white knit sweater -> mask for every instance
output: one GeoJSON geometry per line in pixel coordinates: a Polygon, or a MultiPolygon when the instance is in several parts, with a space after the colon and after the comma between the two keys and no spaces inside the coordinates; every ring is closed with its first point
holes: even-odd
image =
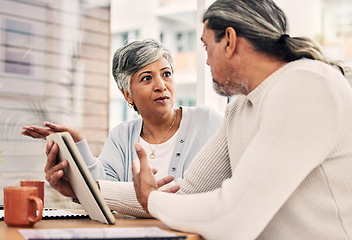
{"type": "MultiPolygon", "coordinates": [[[[240,96],[228,105],[223,126],[204,148],[199,152],[186,172],[184,179],[177,182],[182,186],[178,194],[170,194],[159,191],[151,192],[147,206],[152,215],[174,229],[198,233],[207,239],[319,239],[338,240],[352,238],[352,91],[347,82],[337,70],[321,62],[304,59],[289,63],[274,73],[247,96],[240,96]]],[[[130,182],[124,192],[115,192],[111,183],[104,182],[102,187],[104,196],[110,206],[126,213],[138,214],[142,212],[135,209],[136,200],[130,182]],[[114,199],[114,194],[126,194],[126,202],[114,199]]]]}

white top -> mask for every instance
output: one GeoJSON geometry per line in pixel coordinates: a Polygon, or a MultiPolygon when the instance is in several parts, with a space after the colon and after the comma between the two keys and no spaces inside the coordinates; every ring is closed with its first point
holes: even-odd
{"type": "MultiPolygon", "coordinates": [[[[178,130],[169,140],[165,142],[158,145],[156,144],[150,144],[140,137],[139,142],[146,152],[148,159],[149,166],[158,170],[158,172],[154,175],[156,179],[160,179],[164,177],[168,176],[169,168],[173,152],[173,150],[175,147],[177,137],[178,130]],[[152,152],[151,148],[152,149],[154,150],[155,158],[153,159],[149,158],[152,152]]],[[[139,161],[136,162],[139,164],[139,161]]]]}

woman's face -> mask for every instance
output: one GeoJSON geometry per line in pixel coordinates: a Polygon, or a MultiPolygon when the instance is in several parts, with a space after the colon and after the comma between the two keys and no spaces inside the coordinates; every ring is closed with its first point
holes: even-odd
{"type": "Polygon", "coordinates": [[[131,79],[130,88],[130,94],[125,92],[125,97],[128,102],[133,102],[136,106],[141,116],[154,115],[163,115],[168,113],[173,107],[175,99],[175,88],[174,77],[170,63],[163,57],[161,57],[156,61],[150,64],[139,70],[139,71],[132,75],[131,79]]]}

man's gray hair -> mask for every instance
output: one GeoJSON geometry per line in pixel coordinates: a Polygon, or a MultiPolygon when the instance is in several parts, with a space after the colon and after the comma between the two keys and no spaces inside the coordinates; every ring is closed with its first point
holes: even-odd
{"type": "Polygon", "coordinates": [[[275,4],[273,0],[216,0],[205,12],[203,18],[203,22],[207,21],[207,28],[212,29],[215,33],[216,41],[220,41],[225,35],[226,28],[231,27],[235,29],[238,36],[245,38],[252,44],[255,49],[288,62],[304,58],[314,59],[327,63],[340,69],[343,75],[348,68],[327,58],[322,51],[321,47],[314,40],[304,37],[292,37],[288,35],[288,25],[287,18],[283,11],[275,4]]]}
{"type": "Polygon", "coordinates": [[[161,57],[165,57],[170,64],[172,72],[174,72],[174,65],[172,57],[169,51],[159,42],[150,38],[145,40],[132,42],[119,49],[114,53],[112,65],[112,74],[120,90],[124,89],[130,92],[130,84],[131,76],[138,71],[144,67],[156,61],[161,57]]]}

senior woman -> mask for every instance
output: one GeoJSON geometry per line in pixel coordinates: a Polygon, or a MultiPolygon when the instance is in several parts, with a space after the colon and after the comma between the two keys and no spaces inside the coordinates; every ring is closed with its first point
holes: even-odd
{"type": "MultiPolygon", "coordinates": [[[[130,107],[139,113],[140,118],[120,124],[111,131],[98,158],[93,156],[86,140],[76,127],[45,122],[43,124],[46,128],[35,126],[24,126],[21,134],[36,138],[44,138],[51,133],[66,131],[70,132],[91,173],[96,180],[107,180],[131,182],[133,177],[132,170],[132,161],[138,158],[133,145],[138,142],[146,149],[150,166],[158,171],[155,176],[157,180],[172,174],[173,178],[183,178],[183,174],[196,154],[220,126],[222,116],[215,111],[205,107],[181,107],[174,110],[175,94],[174,63],[168,50],[163,47],[161,43],[151,39],[142,41],[135,41],[117,50],[113,56],[112,73],[117,85],[130,107]]],[[[56,144],[49,142],[47,146],[48,163],[50,152],[53,157],[58,150],[56,144]]],[[[56,189],[53,177],[47,177],[47,181],[56,189]]],[[[54,160],[47,165],[45,171],[48,172],[53,167],[54,160]]],[[[61,180],[63,172],[57,171],[57,181],[61,180]]]]}

